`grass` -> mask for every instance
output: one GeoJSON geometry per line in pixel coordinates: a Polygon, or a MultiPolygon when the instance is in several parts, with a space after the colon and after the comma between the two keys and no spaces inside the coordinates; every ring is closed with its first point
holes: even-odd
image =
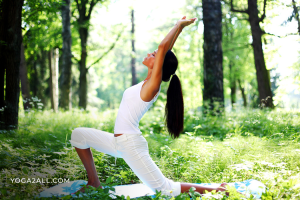
{"type": "MultiPolygon", "coordinates": [[[[243,181],[249,179],[255,179],[264,183],[267,187],[267,191],[263,194],[262,199],[300,199],[300,113],[295,111],[270,110],[241,110],[229,113],[221,117],[208,116],[204,117],[197,112],[192,110],[185,112],[185,134],[181,135],[179,139],[172,140],[165,131],[163,124],[162,108],[156,107],[144,115],[140,123],[140,128],[148,142],[150,155],[166,177],[175,181],[195,183],[228,182],[243,181]]],[[[19,130],[9,131],[2,130],[0,136],[0,153],[1,199],[34,199],[37,194],[43,190],[57,184],[49,183],[17,183],[11,181],[20,178],[30,179],[37,178],[59,178],[72,180],[87,179],[86,172],[76,152],[71,146],[69,141],[72,130],[78,127],[92,127],[112,133],[117,112],[113,109],[102,113],[84,112],[76,109],[72,111],[55,113],[48,111],[32,110],[25,114],[21,114],[19,118],[19,130]]],[[[124,184],[142,183],[122,158],[118,160],[115,166],[113,157],[92,149],[98,174],[101,182],[110,186],[124,184]]],[[[100,199],[109,199],[108,190],[102,190],[97,193],[91,194],[82,199],[91,199],[96,196],[100,199]]],[[[223,197],[218,199],[241,199],[236,194],[226,197],[223,192],[223,197]]],[[[189,199],[188,194],[181,194],[175,199],[189,199]]],[[[157,193],[157,199],[170,199],[157,193]]],[[[138,199],[153,199],[147,196],[138,199]]],[[[71,199],[69,195],[63,199],[71,199]]],[[[126,199],[124,196],[117,199],[126,199]]],[[[194,193],[191,189],[191,197],[194,193]]],[[[199,199],[196,195],[193,199],[199,199]]]]}

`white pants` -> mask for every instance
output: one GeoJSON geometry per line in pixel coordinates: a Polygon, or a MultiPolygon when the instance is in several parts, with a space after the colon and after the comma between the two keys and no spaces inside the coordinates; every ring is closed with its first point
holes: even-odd
{"type": "Polygon", "coordinates": [[[98,151],[108,154],[117,158],[123,158],[137,176],[141,181],[155,192],[155,190],[162,191],[162,194],[165,194],[169,196],[178,196],[181,192],[181,186],[180,182],[175,182],[165,177],[149,155],[148,144],[145,138],[140,134],[124,134],[114,138],[114,134],[99,130],[91,128],[76,128],[72,133],[70,143],[74,146],[80,149],[86,149],[92,147],[98,151]]]}

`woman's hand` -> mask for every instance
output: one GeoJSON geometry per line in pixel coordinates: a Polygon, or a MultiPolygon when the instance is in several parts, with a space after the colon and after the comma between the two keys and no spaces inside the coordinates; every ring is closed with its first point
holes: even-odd
{"type": "Polygon", "coordinates": [[[179,27],[183,29],[185,27],[193,23],[194,23],[197,18],[186,19],[186,17],[185,15],[182,19],[177,22],[177,24],[179,27]]]}

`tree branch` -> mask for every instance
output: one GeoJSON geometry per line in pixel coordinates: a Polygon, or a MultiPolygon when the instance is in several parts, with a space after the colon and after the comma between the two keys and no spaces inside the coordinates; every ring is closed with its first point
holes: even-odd
{"type": "Polygon", "coordinates": [[[233,4],[233,0],[231,0],[230,3],[231,9],[229,9],[233,12],[244,13],[249,14],[249,10],[248,9],[244,10],[240,10],[234,9],[233,4]]]}
{"type": "Polygon", "coordinates": [[[244,49],[252,45],[253,44],[248,44],[238,47],[231,48],[223,50],[223,53],[229,51],[234,51],[240,49],[244,49]]]}
{"type": "Polygon", "coordinates": [[[76,60],[78,64],[79,62],[80,64],[80,60],[78,59],[72,54],[72,58],[76,60]]]}
{"type": "Polygon", "coordinates": [[[97,1],[98,0],[92,0],[90,4],[90,5],[87,17],[88,21],[90,19],[93,7],[96,5],[97,1]]]}
{"type": "Polygon", "coordinates": [[[300,21],[299,17],[298,8],[297,8],[295,0],[292,0],[293,10],[294,8],[294,15],[296,16],[294,16],[298,23],[298,32],[300,36],[300,21]]]}
{"type": "Polygon", "coordinates": [[[263,14],[260,18],[259,21],[260,22],[262,22],[264,19],[266,15],[265,14],[266,10],[266,6],[267,0],[264,0],[263,14]]]}
{"type": "Polygon", "coordinates": [[[244,20],[249,21],[249,18],[237,18],[237,20],[244,20]]]}
{"type": "Polygon", "coordinates": [[[268,35],[275,36],[279,38],[284,38],[288,36],[295,35],[299,35],[296,33],[290,33],[283,36],[281,36],[270,33],[263,31],[262,30],[262,35],[266,35],[264,34],[268,35]]]}
{"type": "Polygon", "coordinates": [[[105,53],[101,55],[101,57],[99,58],[88,67],[87,66],[87,71],[94,65],[100,61],[101,59],[102,61],[102,58],[108,54],[115,46],[117,42],[121,36],[122,32],[124,31],[125,27],[124,27],[120,33],[118,35],[115,41],[105,53]]]}
{"type": "Polygon", "coordinates": [[[79,14],[81,11],[78,0],[75,0],[79,14]]]}

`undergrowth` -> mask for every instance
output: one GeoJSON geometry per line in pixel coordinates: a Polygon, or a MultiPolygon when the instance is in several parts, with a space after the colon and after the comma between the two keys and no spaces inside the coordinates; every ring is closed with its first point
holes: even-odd
{"type": "MultiPolygon", "coordinates": [[[[202,183],[238,182],[250,179],[257,179],[266,185],[267,189],[261,199],[300,199],[300,113],[295,111],[271,110],[242,110],[231,112],[219,117],[207,115],[203,117],[199,112],[192,110],[186,111],[184,132],[179,139],[174,140],[165,132],[163,119],[162,108],[156,107],[146,113],[140,123],[140,128],[149,145],[149,152],[152,158],[166,177],[177,182],[202,183]]],[[[50,111],[33,110],[19,115],[19,130],[9,131],[1,130],[0,139],[0,153],[1,199],[40,199],[36,196],[45,189],[58,184],[53,182],[39,182],[33,183],[32,179],[67,180],[87,180],[86,172],[76,152],[69,142],[72,131],[77,127],[90,127],[113,133],[116,110],[110,110],[100,113],[82,111],[74,109],[73,111],[54,113],[50,111]],[[28,182],[19,184],[15,181],[22,178],[28,182]]],[[[108,189],[93,189],[80,199],[111,199],[109,190],[114,190],[112,186],[119,185],[142,183],[122,158],[118,159],[116,165],[112,156],[92,150],[96,167],[100,180],[108,189]]],[[[232,191],[230,196],[226,197],[225,193],[214,194],[210,193],[201,199],[241,199],[238,193],[232,191]]],[[[200,199],[199,195],[191,187],[190,194],[182,194],[172,199],[200,199]]],[[[149,196],[136,199],[171,199],[157,191],[155,198],[149,196]]],[[[71,195],[53,199],[72,199],[71,195]]],[[[129,199],[123,196],[115,199],[129,199]]]]}

